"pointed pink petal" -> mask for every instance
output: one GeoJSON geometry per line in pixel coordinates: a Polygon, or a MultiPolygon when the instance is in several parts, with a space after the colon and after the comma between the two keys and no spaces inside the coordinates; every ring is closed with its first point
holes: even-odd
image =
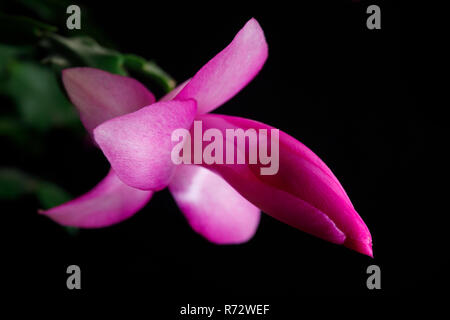
{"type": "Polygon", "coordinates": [[[159,101],[169,101],[176,97],[181,90],[188,84],[191,79],[187,79],[189,80],[186,80],[175,88],[160,99],[159,101]]]}
{"type": "MultiPolygon", "coordinates": [[[[268,166],[257,164],[225,164],[203,165],[216,171],[232,186],[246,198],[265,212],[280,220],[304,231],[333,242],[341,243],[355,250],[368,255],[372,254],[371,234],[363,221],[353,207],[344,190],[329,168],[310,150],[300,142],[280,130],[279,135],[279,171],[273,175],[261,175],[260,168],[268,166]]],[[[241,128],[245,130],[252,128],[256,130],[265,129],[269,132],[268,143],[270,147],[270,131],[273,127],[251,120],[227,116],[209,114],[197,117],[203,124],[203,130],[210,128],[218,128],[226,138],[226,129],[232,129],[241,128]]],[[[225,140],[223,144],[229,146],[236,145],[236,141],[225,140]]],[[[248,154],[248,147],[244,150],[239,151],[248,154]]]]}
{"type": "Polygon", "coordinates": [[[210,112],[230,99],[235,95],[253,79],[263,66],[268,56],[268,48],[263,31],[258,23],[255,19],[251,19],[246,24],[237,34],[231,43],[199,70],[188,84],[181,91],[175,99],[185,99],[192,98],[197,101],[199,114],[210,112]]]}
{"type": "Polygon", "coordinates": [[[89,192],[73,200],[48,210],[40,210],[39,213],[44,214],[61,225],[86,228],[94,228],[110,226],[128,218],[141,209],[150,199],[153,193],[150,191],[143,191],[128,186],[121,182],[111,169],[107,176],[89,192]]]}
{"type": "Polygon", "coordinates": [[[252,238],[255,233],[259,223],[260,215],[260,210],[243,197],[218,175],[202,167],[193,165],[179,165],[175,174],[169,185],[170,190],[181,210],[184,214],[192,228],[211,242],[219,244],[235,244],[245,242],[252,238]]]}
{"type": "Polygon", "coordinates": [[[174,171],[175,167],[171,159],[172,147],[178,143],[170,141],[172,133],[175,129],[182,128],[189,129],[196,114],[196,104],[194,100],[185,101],[170,101],[158,102],[134,112],[107,121],[94,129],[94,139],[110,162],[112,167],[120,179],[129,186],[144,190],[159,190],[167,186],[174,171]]]}
{"type": "Polygon", "coordinates": [[[149,91],[139,82],[131,78],[114,74],[94,68],[81,67],[79,68],[71,68],[63,70],[62,75],[63,83],[72,103],[74,104],[78,111],[82,122],[90,134],[95,127],[109,119],[135,111],[147,105],[152,104],[155,100],[153,94],[149,91]]]}

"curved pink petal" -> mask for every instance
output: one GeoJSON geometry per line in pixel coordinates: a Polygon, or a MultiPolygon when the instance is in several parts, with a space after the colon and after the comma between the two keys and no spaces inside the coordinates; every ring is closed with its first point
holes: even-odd
{"type": "Polygon", "coordinates": [[[191,79],[187,79],[189,80],[186,80],[161,98],[159,101],[169,101],[176,97],[181,90],[188,84],[191,79]]]}
{"type": "Polygon", "coordinates": [[[263,66],[268,56],[268,48],[263,31],[258,23],[255,19],[251,19],[245,25],[237,34],[231,43],[198,71],[187,85],[181,91],[175,99],[185,99],[192,98],[196,100],[198,105],[198,113],[200,114],[209,112],[223,104],[235,95],[253,79],[263,66]]]}
{"type": "Polygon", "coordinates": [[[178,205],[193,229],[211,242],[219,244],[235,244],[245,242],[252,238],[255,233],[259,223],[260,217],[260,210],[248,201],[235,190],[224,180],[218,175],[202,167],[194,165],[179,165],[170,183],[169,188],[178,205]]]}
{"type": "Polygon", "coordinates": [[[107,176],[89,192],[73,200],[48,210],[40,210],[39,213],[44,214],[61,225],[86,228],[96,228],[109,226],[120,222],[130,217],[144,206],[149,201],[152,196],[153,192],[140,190],[128,186],[121,182],[111,169],[107,176]]]}
{"type": "Polygon", "coordinates": [[[116,75],[99,69],[84,67],[78,68],[71,68],[63,70],[62,75],[63,84],[72,102],[78,110],[82,122],[91,135],[94,128],[105,121],[137,110],[145,106],[155,102],[155,96],[136,80],[125,76],[116,75]]]}
{"type": "MultiPolygon", "coordinates": [[[[257,206],[263,211],[282,221],[309,233],[336,243],[342,243],[346,246],[367,255],[372,255],[372,244],[370,232],[352,205],[341,185],[328,167],[310,150],[300,142],[283,132],[279,131],[279,160],[278,171],[272,175],[261,175],[261,169],[270,165],[252,164],[221,164],[203,165],[216,171],[232,186],[248,200],[257,206]]],[[[199,116],[197,120],[202,120],[203,131],[212,128],[218,128],[222,134],[226,148],[234,147],[240,152],[245,154],[248,163],[249,147],[238,146],[235,139],[226,139],[226,129],[235,129],[240,128],[244,130],[251,128],[258,132],[262,129],[267,130],[269,151],[272,147],[270,136],[272,127],[255,121],[236,117],[210,114],[199,116]]],[[[267,140],[257,138],[251,145],[267,140]]],[[[223,161],[226,162],[225,151],[223,161]]]]}
{"type": "Polygon", "coordinates": [[[171,150],[176,143],[171,141],[172,131],[181,128],[189,129],[196,114],[196,104],[194,100],[185,101],[170,101],[158,102],[134,112],[107,121],[94,129],[94,139],[102,150],[119,178],[128,185],[143,190],[159,190],[166,187],[173,174],[175,167],[171,159],[171,150]]]}

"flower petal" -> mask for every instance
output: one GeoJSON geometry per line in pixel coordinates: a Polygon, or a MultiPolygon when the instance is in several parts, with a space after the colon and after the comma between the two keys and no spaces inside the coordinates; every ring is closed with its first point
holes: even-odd
{"type": "Polygon", "coordinates": [[[192,98],[197,101],[199,114],[210,112],[230,99],[235,95],[253,79],[263,66],[268,56],[268,48],[263,31],[258,23],[255,19],[251,19],[246,24],[237,34],[231,43],[199,70],[188,84],[181,91],[175,99],[185,99],[192,98]]]}
{"type": "MultiPolygon", "coordinates": [[[[248,200],[257,206],[263,211],[282,221],[309,233],[336,243],[342,243],[346,246],[367,255],[372,255],[372,244],[370,232],[352,205],[341,185],[328,167],[310,150],[300,142],[283,132],[279,131],[279,158],[278,171],[272,175],[261,175],[260,169],[272,165],[250,164],[223,164],[203,165],[216,171],[232,186],[248,200]]],[[[228,148],[232,147],[245,154],[247,160],[249,155],[249,145],[258,143],[260,148],[262,142],[259,138],[243,147],[238,145],[236,139],[226,139],[226,129],[235,129],[240,128],[244,130],[252,128],[258,132],[262,129],[267,130],[268,134],[267,144],[272,151],[270,134],[272,127],[255,121],[236,117],[209,114],[199,116],[198,120],[202,121],[203,131],[213,127],[220,130],[225,140],[223,144],[228,148]]]]}
{"type": "Polygon", "coordinates": [[[196,114],[196,104],[194,100],[185,101],[170,101],[158,102],[134,112],[107,121],[94,129],[94,139],[110,162],[112,167],[120,179],[129,186],[144,190],[159,190],[166,187],[173,174],[175,167],[171,159],[171,152],[174,144],[171,139],[172,132],[176,129],[181,128],[189,129],[196,114]]]}
{"type": "Polygon", "coordinates": [[[113,170],[110,170],[107,176],[89,192],[73,200],[48,210],[40,210],[39,213],[44,214],[61,225],[86,228],[96,228],[109,226],[120,222],[130,217],[139,210],[151,199],[153,192],[140,190],[128,186],[121,182],[115,174],[113,170]]]}
{"type": "Polygon", "coordinates": [[[211,242],[219,244],[235,244],[245,242],[252,238],[255,233],[259,223],[260,217],[260,210],[243,197],[218,175],[202,167],[194,165],[179,165],[175,174],[169,185],[169,188],[178,205],[193,229],[211,242]]]}
{"type": "Polygon", "coordinates": [[[134,79],[128,77],[112,74],[108,72],[97,69],[85,67],[71,68],[63,70],[62,75],[63,83],[70,99],[80,113],[80,117],[82,122],[91,135],[94,128],[105,121],[121,115],[133,112],[145,106],[155,102],[155,98],[153,94],[144,87],[141,83],[134,79]]]}
{"type": "Polygon", "coordinates": [[[189,80],[186,80],[168,93],[162,97],[159,101],[169,101],[176,97],[181,90],[188,84],[191,79],[187,79],[189,80]]]}

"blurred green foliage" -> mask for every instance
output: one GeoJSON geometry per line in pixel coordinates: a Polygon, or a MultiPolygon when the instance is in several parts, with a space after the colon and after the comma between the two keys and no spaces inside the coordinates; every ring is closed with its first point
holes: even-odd
{"type": "MultiPolygon", "coordinates": [[[[76,66],[87,66],[102,69],[116,74],[127,75],[131,72],[145,82],[149,80],[166,92],[175,87],[175,81],[153,62],[132,54],[123,54],[116,50],[102,46],[92,36],[97,36],[101,33],[83,9],[83,30],[71,32],[74,36],[68,37],[57,31],[65,29],[66,9],[70,2],[63,0],[18,0],[14,2],[0,4],[0,134],[1,140],[28,154],[26,158],[33,162],[45,161],[45,154],[32,151],[45,146],[45,135],[57,128],[63,128],[80,137],[80,145],[82,137],[78,134],[83,131],[75,110],[63,91],[60,78],[60,71],[64,68],[76,66]]],[[[26,195],[34,195],[44,210],[72,199],[71,195],[55,184],[48,181],[37,173],[25,173],[22,169],[2,166],[0,170],[0,200],[15,201],[26,195]]],[[[108,43],[108,39],[102,37],[102,41],[108,43]]]]}
{"type": "Polygon", "coordinates": [[[5,78],[1,80],[0,93],[10,98],[15,104],[20,117],[25,124],[30,127],[41,130],[49,130],[55,126],[67,126],[75,124],[79,121],[74,109],[61,91],[56,78],[52,70],[40,64],[30,61],[20,61],[12,59],[4,66],[5,78]]]}
{"type": "Polygon", "coordinates": [[[123,54],[115,50],[103,47],[96,42],[93,38],[85,36],[80,36],[69,38],[64,37],[54,33],[50,33],[42,43],[48,50],[58,54],[59,57],[66,57],[63,67],[78,65],[84,65],[101,69],[114,73],[122,75],[128,75],[130,71],[142,77],[150,80],[161,87],[166,93],[174,88],[176,83],[169,75],[153,62],[136,55],[130,54],[123,54]]]}
{"type": "Polygon", "coordinates": [[[66,8],[74,1],[66,0],[16,0],[16,1],[22,10],[27,10],[33,13],[38,17],[44,21],[48,21],[50,23],[56,23],[61,22],[65,19],[61,16],[60,12],[65,12],[66,8]]]}
{"type": "Polygon", "coordinates": [[[13,168],[0,168],[0,199],[5,199],[16,200],[25,195],[30,194],[36,195],[43,208],[49,208],[70,200],[72,196],[60,187],[52,183],[37,178],[27,174],[20,170],[13,168]]]}
{"type": "Polygon", "coordinates": [[[28,44],[36,42],[38,38],[42,36],[46,32],[53,32],[58,31],[56,27],[37,21],[27,17],[19,16],[12,16],[6,15],[0,12],[0,39],[7,43],[18,44],[28,44]],[[14,30],[14,32],[10,31],[14,30]]]}

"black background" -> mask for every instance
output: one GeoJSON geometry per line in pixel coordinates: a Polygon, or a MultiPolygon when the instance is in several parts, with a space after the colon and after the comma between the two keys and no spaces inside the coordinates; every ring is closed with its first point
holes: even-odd
{"type": "MultiPolygon", "coordinates": [[[[448,212],[441,204],[446,197],[445,161],[439,153],[447,146],[440,141],[445,130],[439,113],[445,108],[428,89],[439,92],[438,87],[431,86],[430,70],[440,71],[436,59],[439,54],[435,45],[444,39],[432,22],[438,9],[409,3],[343,1],[335,2],[312,1],[308,4],[277,1],[252,3],[210,2],[206,4],[148,3],[129,1],[118,3],[110,2],[82,5],[82,11],[87,10],[120,51],[135,53],[154,60],[180,82],[191,76],[228,43],[249,18],[256,17],[264,30],[269,46],[269,57],[261,73],[238,95],[215,112],[254,119],[279,128],[306,144],[327,163],[341,182],[372,233],[374,259],[310,236],[264,215],[255,237],[248,243],[236,246],[218,246],[209,243],[191,230],[167,190],[157,193],[146,207],[130,219],[116,226],[95,230],[84,230],[74,237],[46,218],[36,214],[37,202],[31,198],[19,203],[2,204],[3,228],[9,239],[3,244],[10,255],[2,263],[10,268],[9,278],[19,292],[35,292],[46,295],[97,297],[138,295],[147,298],[154,310],[168,304],[167,318],[174,318],[181,304],[271,303],[277,312],[310,295],[400,296],[438,294],[448,286],[446,223],[448,212]],[[66,266],[78,264],[82,271],[82,291],[66,290],[66,266]],[[382,30],[366,29],[366,7],[374,2],[381,6],[382,30]],[[382,289],[370,291],[366,286],[366,268],[372,264],[380,265],[382,289]]],[[[47,138],[55,151],[42,163],[29,164],[18,154],[17,161],[52,179],[74,194],[85,193],[107,173],[108,165],[98,149],[81,147],[62,131],[47,138]]]]}

